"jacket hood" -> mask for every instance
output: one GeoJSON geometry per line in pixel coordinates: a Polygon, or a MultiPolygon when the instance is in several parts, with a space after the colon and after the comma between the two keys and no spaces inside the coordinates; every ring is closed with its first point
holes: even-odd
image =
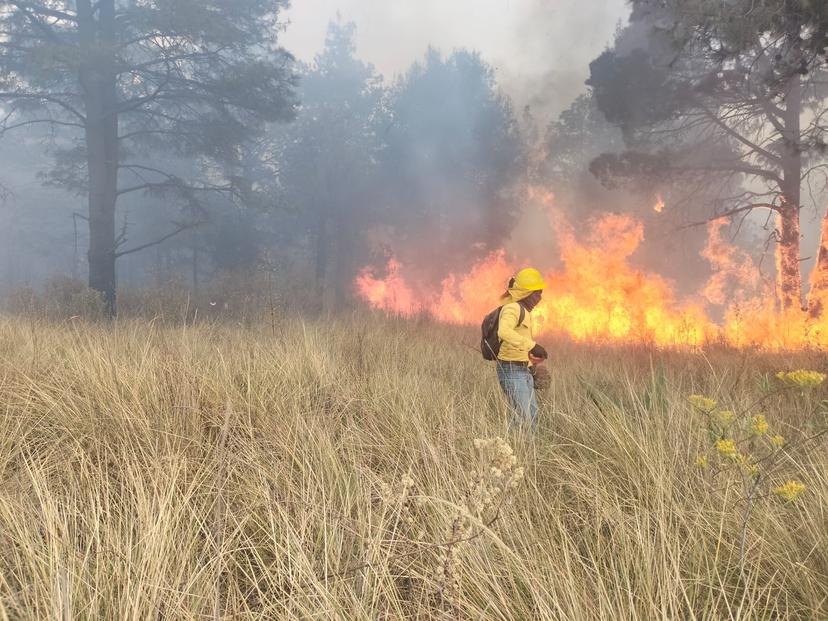
{"type": "Polygon", "coordinates": [[[507,303],[514,302],[518,302],[528,297],[534,293],[533,291],[525,289],[519,288],[509,288],[508,291],[508,296],[506,295],[502,296],[501,301],[507,303]]]}

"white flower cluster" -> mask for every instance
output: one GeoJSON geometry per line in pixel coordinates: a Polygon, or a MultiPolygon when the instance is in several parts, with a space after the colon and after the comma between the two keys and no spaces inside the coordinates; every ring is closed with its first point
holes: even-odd
{"type": "Polygon", "coordinates": [[[474,445],[480,459],[482,467],[469,490],[465,504],[461,505],[452,523],[448,544],[438,556],[437,583],[443,603],[456,607],[460,596],[460,563],[458,555],[458,545],[476,537],[475,525],[494,521],[509,495],[520,483],[524,477],[524,469],[517,466],[517,459],[511,446],[501,438],[475,439],[474,445]]]}
{"type": "Polygon", "coordinates": [[[470,496],[470,509],[477,515],[483,517],[505,500],[504,494],[512,491],[520,484],[524,477],[524,469],[517,466],[517,459],[511,446],[503,438],[497,437],[489,439],[475,439],[474,444],[484,468],[484,473],[478,476],[472,488],[470,496]]]}

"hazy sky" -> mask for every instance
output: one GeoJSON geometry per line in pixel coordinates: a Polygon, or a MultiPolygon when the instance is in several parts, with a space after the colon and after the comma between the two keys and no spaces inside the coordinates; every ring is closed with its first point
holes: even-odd
{"type": "Polygon", "coordinates": [[[557,115],[581,91],[588,72],[588,63],[606,47],[620,21],[626,21],[628,11],[625,0],[293,0],[293,6],[285,17],[291,22],[283,39],[285,46],[303,60],[311,60],[323,45],[327,24],[339,11],[344,19],[356,22],[358,29],[358,55],[371,63],[389,79],[406,69],[413,61],[422,58],[429,44],[447,52],[460,47],[479,50],[490,64],[496,67],[499,81],[519,106],[531,104],[537,116],[544,119],[557,115]]]}

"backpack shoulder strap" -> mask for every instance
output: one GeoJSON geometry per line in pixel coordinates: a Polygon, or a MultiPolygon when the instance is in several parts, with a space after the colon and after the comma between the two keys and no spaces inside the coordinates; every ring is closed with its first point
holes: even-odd
{"type": "Polygon", "coordinates": [[[522,304],[515,302],[508,302],[500,306],[498,310],[498,314],[508,305],[512,304],[516,304],[519,308],[519,318],[516,327],[522,325],[526,317],[526,310],[522,304]]]}

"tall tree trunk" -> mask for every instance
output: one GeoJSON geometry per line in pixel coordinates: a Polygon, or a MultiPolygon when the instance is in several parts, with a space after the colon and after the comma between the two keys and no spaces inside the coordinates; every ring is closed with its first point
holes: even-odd
{"type": "Polygon", "coordinates": [[[86,127],[90,189],[89,194],[89,225],[90,237],[88,254],[89,266],[89,286],[102,294],[109,315],[114,316],[116,309],[116,277],[115,218],[116,192],[113,187],[116,175],[111,172],[107,160],[113,155],[106,137],[107,132],[98,127],[86,127]]]}
{"type": "MultiPolygon", "coordinates": [[[[800,73],[796,72],[789,80],[785,101],[784,123],[785,127],[783,160],[782,198],[779,220],[779,236],[777,256],[777,274],[779,302],[783,310],[802,309],[802,283],[800,253],[801,238],[800,227],[802,156],[800,147],[802,100],[802,86],[800,73]]],[[[801,46],[798,27],[790,35],[793,62],[801,57],[801,46]]]]}
{"type": "Polygon", "coordinates": [[[828,212],[827,210],[822,222],[821,233],[817,259],[811,278],[811,286],[808,298],[808,310],[811,318],[816,319],[821,317],[826,305],[828,305],[828,212]]]}
{"type": "Polygon", "coordinates": [[[777,252],[777,285],[779,302],[783,310],[796,309],[801,308],[800,235],[799,208],[785,205],[781,210],[779,216],[779,238],[777,252]]]}
{"type": "Polygon", "coordinates": [[[85,133],[89,182],[89,286],[102,294],[108,316],[114,316],[116,309],[116,271],[115,214],[117,198],[118,158],[118,130],[116,74],[110,60],[114,41],[115,21],[114,0],[102,0],[97,3],[97,21],[90,0],[77,0],[79,31],[90,60],[80,68],[80,77],[86,113],[85,133]]]}

